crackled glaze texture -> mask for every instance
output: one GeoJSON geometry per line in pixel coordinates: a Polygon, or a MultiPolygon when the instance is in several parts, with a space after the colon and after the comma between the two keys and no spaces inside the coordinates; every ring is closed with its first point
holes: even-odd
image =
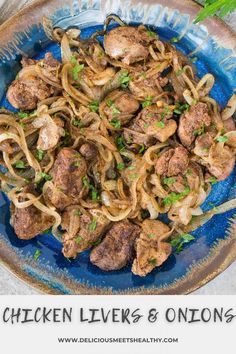
{"type": "MultiPolygon", "coordinates": [[[[0,91],[1,104],[12,110],[4,96],[7,85],[13,80],[20,67],[19,62],[23,54],[41,58],[47,50],[52,51],[55,57],[60,58],[60,50],[58,45],[49,42],[42,28],[43,15],[49,17],[54,26],[66,27],[79,26],[82,30],[82,35],[85,39],[100,27],[108,14],[115,13],[128,23],[135,24],[143,23],[157,31],[162,40],[169,40],[174,37],[181,39],[175,46],[186,55],[197,58],[196,66],[199,78],[209,71],[216,76],[216,83],[211,94],[223,107],[236,88],[236,45],[235,36],[220,20],[212,19],[207,21],[202,25],[193,25],[192,21],[200,6],[190,1],[128,1],[122,0],[118,1],[106,0],[74,1],[50,0],[37,2],[3,25],[0,31],[0,72],[1,78],[0,91]]],[[[93,266],[89,261],[88,252],[84,252],[76,260],[70,261],[61,256],[61,244],[50,235],[42,235],[30,241],[22,241],[17,239],[9,223],[9,205],[5,196],[0,195],[0,259],[19,276],[33,285],[49,293],[56,294],[106,294],[125,293],[148,294],[181,294],[190,292],[210,280],[229,265],[234,259],[236,254],[235,211],[216,216],[205,225],[193,233],[197,240],[186,246],[181,255],[174,254],[160,267],[145,278],[141,278],[132,274],[129,267],[117,272],[106,273],[93,266]],[[42,254],[36,263],[33,258],[36,249],[40,249],[42,254]]],[[[203,210],[209,210],[211,203],[217,205],[236,196],[235,169],[228,179],[213,186],[213,190],[203,206],[203,210]]]]}

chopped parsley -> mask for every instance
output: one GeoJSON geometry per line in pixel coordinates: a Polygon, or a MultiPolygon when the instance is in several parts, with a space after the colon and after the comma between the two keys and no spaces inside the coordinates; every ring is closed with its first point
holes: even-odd
{"type": "Polygon", "coordinates": [[[169,178],[165,178],[163,179],[163,183],[169,186],[175,183],[176,181],[176,179],[171,177],[169,178]]]}
{"type": "Polygon", "coordinates": [[[154,258],[150,259],[149,258],[148,263],[155,266],[157,262],[158,261],[154,258]]]}
{"type": "Polygon", "coordinates": [[[143,220],[149,218],[150,214],[148,210],[144,209],[142,209],[141,212],[141,217],[143,220]]]}
{"type": "Polygon", "coordinates": [[[169,206],[178,201],[189,194],[190,190],[189,186],[186,186],[183,192],[179,193],[171,192],[168,196],[163,199],[164,205],[169,206]]]}
{"type": "Polygon", "coordinates": [[[200,136],[205,133],[205,127],[204,123],[202,123],[200,128],[199,128],[195,130],[194,130],[193,134],[195,135],[193,136],[200,136]]]}
{"type": "Polygon", "coordinates": [[[42,161],[45,155],[45,152],[42,150],[37,150],[36,153],[36,157],[38,161],[42,161]]]}
{"type": "Polygon", "coordinates": [[[79,127],[79,128],[83,126],[83,125],[80,119],[74,119],[72,123],[74,126],[79,127]]]}
{"type": "Polygon", "coordinates": [[[157,123],[156,121],[156,125],[158,128],[162,128],[162,130],[165,126],[165,123],[162,121],[158,121],[157,123]]]}
{"type": "Polygon", "coordinates": [[[145,150],[145,146],[146,145],[142,144],[139,150],[139,153],[142,154],[145,150]]]}
{"type": "Polygon", "coordinates": [[[74,164],[75,167],[79,167],[80,165],[80,161],[76,161],[74,164]]]}
{"type": "Polygon", "coordinates": [[[76,210],[74,213],[75,216],[81,216],[82,214],[83,213],[79,210],[76,210]]]}
{"type": "Polygon", "coordinates": [[[133,142],[133,137],[131,136],[129,136],[127,140],[128,145],[129,144],[132,144],[133,142]]]}
{"type": "Polygon", "coordinates": [[[176,253],[179,254],[183,249],[183,245],[192,241],[195,240],[195,237],[190,234],[184,233],[180,235],[179,235],[175,238],[171,240],[171,244],[175,249],[176,253]]]}
{"type": "Polygon", "coordinates": [[[73,80],[77,81],[79,79],[79,75],[78,75],[84,68],[84,64],[78,64],[77,59],[73,54],[71,57],[71,62],[73,65],[72,72],[73,80]]]}
{"type": "Polygon", "coordinates": [[[174,113],[181,115],[183,113],[188,110],[190,106],[186,103],[181,105],[178,101],[175,105],[177,107],[174,109],[174,113]]]}
{"type": "Polygon", "coordinates": [[[171,38],[170,42],[173,43],[177,43],[179,40],[180,39],[176,37],[172,37],[174,38],[171,38]]]}
{"type": "Polygon", "coordinates": [[[194,58],[190,58],[190,60],[192,63],[196,63],[198,59],[197,57],[192,57],[194,58]]]}
{"type": "Polygon", "coordinates": [[[96,241],[92,242],[90,242],[90,245],[95,247],[96,246],[100,244],[102,240],[103,237],[101,235],[96,241]]]}
{"type": "Polygon", "coordinates": [[[83,185],[88,188],[90,187],[90,184],[87,176],[84,176],[82,179],[83,185]]]}
{"type": "Polygon", "coordinates": [[[171,111],[169,107],[167,106],[166,105],[164,109],[162,113],[161,111],[161,117],[163,120],[166,116],[167,115],[171,113],[171,111]]]}
{"type": "Polygon", "coordinates": [[[127,88],[129,84],[130,80],[130,77],[128,71],[124,70],[126,71],[123,71],[120,73],[119,80],[120,83],[122,88],[127,88]]]}
{"type": "Polygon", "coordinates": [[[119,170],[123,170],[125,167],[124,163],[118,163],[117,166],[118,171],[119,170]]]}
{"type": "Polygon", "coordinates": [[[127,168],[129,170],[134,170],[136,167],[132,165],[127,168]]]}
{"type": "Polygon", "coordinates": [[[109,98],[106,102],[107,106],[110,107],[115,103],[110,99],[109,98]]]}
{"type": "Polygon", "coordinates": [[[90,111],[96,113],[98,112],[99,108],[99,102],[100,101],[96,100],[92,102],[91,102],[88,107],[89,107],[90,111]]]}
{"type": "Polygon", "coordinates": [[[216,184],[218,181],[216,177],[212,176],[209,178],[209,182],[212,184],[216,184]]]}
{"type": "Polygon", "coordinates": [[[119,129],[121,128],[121,123],[119,119],[112,119],[111,122],[111,124],[114,128],[119,129]]]}
{"type": "Polygon", "coordinates": [[[147,34],[149,37],[157,37],[157,33],[153,31],[149,30],[148,29],[147,34]]]}
{"type": "Polygon", "coordinates": [[[187,169],[186,174],[186,175],[190,175],[188,176],[192,175],[192,170],[191,169],[187,169]]]}
{"type": "Polygon", "coordinates": [[[134,173],[136,174],[131,174],[130,177],[131,180],[134,180],[138,178],[138,174],[134,173]]]}
{"type": "Polygon", "coordinates": [[[111,107],[112,111],[112,116],[116,116],[120,114],[121,113],[119,109],[113,104],[111,107]]]}
{"type": "Polygon", "coordinates": [[[20,119],[23,119],[28,117],[30,115],[28,113],[22,112],[18,112],[17,115],[20,119]]]}
{"type": "Polygon", "coordinates": [[[226,136],[219,136],[215,139],[219,142],[224,142],[228,141],[228,137],[226,136]]]}
{"type": "Polygon", "coordinates": [[[184,67],[183,69],[180,69],[175,72],[176,74],[176,76],[178,76],[182,75],[185,71],[184,67]]]}
{"type": "Polygon", "coordinates": [[[119,151],[123,151],[124,150],[126,146],[125,145],[125,141],[123,137],[124,136],[118,136],[116,139],[116,144],[118,148],[119,151]]]}
{"type": "Polygon", "coordinates": [[[51,233],[51,228],[45,230],[41,233],[43,234],[47,234],[51,233]]]}
{"type": "Polygon", "coordinates": [[[25,169],[26,167],[23,161],[20,160],[16,162],[14,166],[16,167],[14,168],[21,169],[25,169]]]}
{"type": "Polygon", "coordinates": [[[78,235],[75,240],[78,245],[83,239],[83,237],[79,235],[78,235]]]}
{"type": "Polygon", "coordinates": [[[41,172],[40,175],[43,179],[47,181],[51,181],[52,180],[52,176],[44,172],[41,172]]]}
{"type": "Polygon", "coordinates": [[[147,96],[143,102],[142,103],[142,107],[144,108],[152,105],[153,103],[153,97],[151,96],[147,96]]]}
{"type": "Polygon", "coordinates": [[[93,219],[89,225],[88,227],[90,232],[91,230],[91,232],[96,230],[97,225],[97,221],[94,217],[93,219]]]}
{"type": "Polygon", "coordinates": [[[82,179],[83,185],[90,190],[91,194],[91,198],[94,202],[95,201],[99,199],[99,195],[98,192],[95,187],[91,184],[90,183],[87,177],[88,176],[84,176],[82,179]]]}
{"type": "Polygon", "coordinates": [[[147,235],[149,239],[150,238],[151,239],[156,237],[156,235],[152,233],[151,233],[147,235]]]}
{"type": "Polygon", "coordinates": [[[41,256],[42,252],[41,250],[37,249],[35,252],[33,257],[35,261],[38,261],[39,257],[41,256]]]}
{"type": "Polygon", "coordinates": [[[92,186],[91,187],[91,198],[94,202],[95,201],[99,199],[99,195],[97,190],[92,186]]]}

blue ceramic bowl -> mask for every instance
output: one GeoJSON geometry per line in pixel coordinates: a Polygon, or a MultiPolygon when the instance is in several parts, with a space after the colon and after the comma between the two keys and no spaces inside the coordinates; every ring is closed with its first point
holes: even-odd
{"type": "MultiPolygon", "coordinates": [[[[191,1],[172,0],[166,1],[133,1],[77,0],[49,0],[36,2],[11,19],[0,28],[0,91],[1,105],[12,110],[5,97],[6,88],[20,69],[19,63],[23,54],[38,58],[43,57],[46,51],[51,51],[56,58],[60,59],[60,49],[58,44],[50,43],[45,34],[42,26],[43,16],[50,18],[54,26],[66,28],[76,26],[82,28],[82,37],[87,38],[96,30],[102,28],[102,23],[108,14],[115,13],[128,23],[136,25],[143,23],[158,33],[162,40],[167,41],[174,37],[180,38],[175,46],[187,56],[197,58],[196,65],[199,78],[208,72],[215,76],[216,82],[210,94],[223,108],[236,87],[236,61],[235,36],[224,23],[216,19],[207,20],[203,25],[193,25],[192,21],[199,9],[198,5],[191,1]],[[214,38],[214,33],[218,33],[218,38],[214,38]]],[[[9,223],[9,203],[6,197],[0,194],[0,258],[3,263],[22,279],[46,292],[54,294],[114,294],[118,293],[133,294],[182,294],[190,292],[204,284],[226,268],[234,260],[236,253],[236,241],[234,211],[215,216],[206,224],[194,232],[195,241],[187,245],[179,255],[174,254],[160,267],[144,278],[133,275],[129,266],[119,271],[106,273],[89,263],[89,252],[82,253],[76,260],[70,261],[64,258],[61,253],[61,245],[51,234],[41,235],[30,241],[22,241],[18,239],[9,223]],[[39,248],[42,253],[38,260],[34,261],[34,254],[39,248]]],[[[236,197],[235,171],[224,181],[214,185],[212,191],[202,207],[205,211],[230,199],[236,197]]]]}

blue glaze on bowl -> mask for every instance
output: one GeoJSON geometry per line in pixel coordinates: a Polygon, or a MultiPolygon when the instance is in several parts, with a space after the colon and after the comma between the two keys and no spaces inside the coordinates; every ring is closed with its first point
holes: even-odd
{"type": "MultiPolygon", "coordinates": [[[[77,259],[72,261],[65,259],[61,253],[61,244],[50,234],[41,235],[30,241],[19,240],[15,235],[10,223],[9,202],[5,196],[0,194],[0,240],[20,258],[19,268],[40,282],[62,293],[74,293],[61,279],[68,279],[74,284],[82,284],[100,289],[110,288],[113,292],[139,289],[140,287],[149,288],[153,287],[158,289],[166,286],[170,286],[180,279],[186,276],[190,268],[208,257],[214,247],[219,241],[229,237],[226,231],[229,226],[229,219],[234,215],[235,211],[215,216],[204,226],[193,232],[197,240],[185,246],[184,250],[178,255],[173,253],[163,265],[144,278],[133,275],[129,266],[119,271],[106,273],[89,263],[89,252],[83,252],[77,259]],[[36,249],[41,249],[41,255],[36,263],[33,258],[36,249]]],[[[54,24],[65,28],[78,24],[82,30],[82,37],[87,38],[95,31],[102,28],[100,24],[108,12],[115,12],[130,23],[135,25],[144,22],[157,32],[162,40],[167,41],[174,37],[182,36],[184,30],[184,35],[175,46],[186,55],[197,57],[196,67],[198,76],[201,77],[208,72],[214,74],[216,81],[211,94],[223,108],[236,87],[236,57],[230,57],[230,49],[218,48],[213,38],[208,37],[206,27],[189,25],[188,31],[185,30],[190,16],[181,14],[176,10],[168,12],[167,8],[163,9],[160,5],[153,5],[150,11],[144,6],[122,9],[113,4],[113,10],[100,10],[99,1],[93,1],[88,11],[88,1],[78,2],[74,0],[73,5],[74,16],[71,16],[71,9],[67,6],[56,11],[51,17],[54,24]],[[201,43],[205,43],[201,49],[194,53],[201,43]],[[227,56],[230,59],[224,60],[227,56]]],[[[30,41],[24,33],[19,33],[20,41],[19,46],[20,50],[36,58],[42,58],[47,51],[51,51],[56,58],[60,59],[60,49],[58,44],[49,43],[43,31],[42,26],[35,25],[29,29],[30,41]]],[[[12,51],[10,58],[0,54],[0,74],[2,78],[0,85],[1,104],[7,108],[13,110],[4,95],[6,87],[14,78],[20,66],[21,55],[12,51]]],[[[211,209],[213,204],[218,205],[228,200],[236,197],[235,171],[224,181],[214,185],[209,196],[202,206],[204,211],[211,209]]]]}

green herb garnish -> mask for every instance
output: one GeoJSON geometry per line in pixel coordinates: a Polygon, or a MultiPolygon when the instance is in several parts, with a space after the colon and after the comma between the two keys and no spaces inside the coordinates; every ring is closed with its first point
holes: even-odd
{"type": "Polygon", "coordinates": [[[175,72],[176,74],[176,76],[178,76],[182,75],[185,71],[184,67],[183,69],[180,69],[175,72]]]}
{"type": "Polygon", "coordinates": [[[144,108],[152,105],[153,103],[153,97],[151,96],[147,96],[143,102],[142,103],[142,107],[144,108]]]}
{"type": "Polygon", "coordinates": [[[146,145],[142,144],[139,150],[139,153],[142,154],[145,150],[145,146],[146,145]]]}
{"type": "Polygon", "coordinates": [[[119,82],[120,82],[122,88],[127,88],[129,84],[130,80],[129,74],[128,71],[122,71],[120,74],[119,78],[119,82]]]}
{"type": "Polygon", "coordinates": [[[152,233],[151,233],[147,235],[149,239],[150,238],[151,239],[156,237],[156,235],[152,233]]]}
{"type": "Polygon", "coordinates": [[[176,253],[179,254],[183,249],[183,245],[192,241],[195,240],[195,237],[190,234],[185,233],[180,235],[179,235],[175,238],[171,240],[171,244],[175,249],[176,253]]]}
{"type": "Polygon", "coordinates": [[[90,184],[87,176],[84,176],[82,179],[83,185],[88,188],[90,187],[90,184]]]}
{"type": "Polygon", "coordinates": [[[150,215],[149,211],[145,209],[142,209],[141,212],[141,217],[143,220],[149,217],[150,215]]]}
{"type": "Polygon", "coordinates": [[[78,235],[75,240],[78,245],[83,239],[83,237],[79,235],[78,235]]]}
{"type": "Polygon", "coordinates": [[[163,183],[169,186],[175,183],[176,181],[176,179],[171,177],[169,178],[165,178],[163,179],[163,183]]]}
{"type": "Polygon", "coordinates": [[[41,171],[40,176],[47,181],[51,181],[52,180],[52,176],[44,172],[42,172],[41,171]]]}
{"type": "Polygon", "coordinates": [[[92,186],[90,186],[94,188],[91,188],[91,198],[93,201],[97,201],[99,199],[99,195],[97,190],[92,186]]]}
{"type": "Polygon", "coordinates": [[[165,123],[162,121],[158,121],[157,123],[156,121],[156,125],[158,128],[162,128],[162,130],[165,126],[165,123]]]}
{"type": "Polygon", "coordinates": [[[89,225],[88,229],[89,227],[89,231],[91,231],[91,232],[96,230],[97,225],[97,221],[94,217],[93,219],[89,225]]]}
{"type": "Polygon", "coordinates": [[[131,174],[130,177],[131,180],[134,180],[138,178],[138,174],[134,173],[136,174],[131,174]]]}
{"type": "Polygon", "coordinates": [[[216,177],[212,176],[209,178],[209,182],[212,184],[216,184],[218,181],[216,177]]]}
{"type": "Polygon", "coordinates": [[[189,105],[186,103],[181,105],[178,101],[176,104],[176,108],[174,109],[174,113],[181,115],[181,114],[185,112],[189,109],[189,105]]]}
{"type": "Polygon", "coordinates": [[[23,119],[28,117],[30,115],[28,113],[22,112],[18,112],[17,115],[20,119],[23,119]]]}
{"type": "Polygon", "coordinates": [[[110,99],[109,98],[106,102],[107,106],[110,107],[115,103],[110,99]]]}
{"type": "Polygon", "coordinates": [[[189,194],[190,190],[189,186],[186,186],[183,192],[179,193],[171,192],[168,196],[163,199],[164,205],[169,206],[178,201],[184,197],[189,194]]]}
{"type": "Polygon", "coordinates": [[[198,59],[197,57],[192,57],[194,58],[190,58],[190,60],[192,63],[196,63],[198,59]]]}
{"type": "Polygon", "coordinates": [[[75,216],[81,216],[82,214],[83,213],[79,210],[76,210],[74,213],[75,216]]]}
{"type": "Polygon", "coordinates": [[[157,37],[157,33],[153,31],[149,30],[148,29],[147,34],[149,37],[157,37]]]}
{"type": "Polygon", "coordinates": [[[97,113],[99,109],[99,102],[100,101],[96,100],[92,102],[88,105],[88,106],[91,112],[93,112],[97,113]]]}
{"type": "Polygon", "coordinates": [[[21,169],[25,169],[26,167],[23,161],[20,160],[16,162],[14,166],[16,167],[14,168],[21,169]]]}
{"type": "Polygon", "coordinates": [[[179,40],[180,39],[176,37],[172,37],[174,38],[171,38],[170,42],[173,43],[177,43],[179,40]]]}
{"type": "Polygon", "coordinates": [[[121,124],[120,120],[116,119],[112,119],[111,122],[111,124],[114,128],[119,129],[121,128],[121,124]]]}
{"type": "Polygon", "coordinates": [[[36,153],[36,157],[38,161],[42,161],[45,155],[45,152],[42,150],[37,150],[36,153]]]}
{"type": "Polygon", "coordinates": [[[123,170],[125,167],[124,163],[118,163],[117,166],[118,171],[119,170],[123,170]]]}
{"type": "Polygon", "coordinates": [[[35,261],[38,261],[39,257],[41,256],[42,252],[41,250],[37,249],[35,252],[33,257],[35,261]]]}
{"type": "Polygon", "coordinates": [[[126,146],[125,145],[125,141],[123,137],[124,136],[120,136],[116,138],[116,144],[117,146],[119,151],[123,151],[124,150],[126,146]]]}
{"type": "Polygon", "coordinates": [[[202,123],[200,128],[199,128],[195,130],[194,130],[193,134],[195,135],[193,136],[200,136],[205,133],[205,127],[204,123],[202,123]]]}
{"type": "Polygon", "coordinates": [[[215,139],[219,142],[224,142],[228,141],[228,137],[226,136],[219,136],[215,139]]]}
{"type": "Polygon", "coordinates": [[[148,263],[152,265],[156,265],[157,261],[155,258],[151,258],[153,259],[149,259],[148,262],[148,263]]]}
{"type": "Polygon", "coordinates": [[[84,64],[78,64],[76,63],[72,69],[72,72],[73,80],[78,81],[79,77],[79,75],[78,75],[84,68],[84,64]]]}

